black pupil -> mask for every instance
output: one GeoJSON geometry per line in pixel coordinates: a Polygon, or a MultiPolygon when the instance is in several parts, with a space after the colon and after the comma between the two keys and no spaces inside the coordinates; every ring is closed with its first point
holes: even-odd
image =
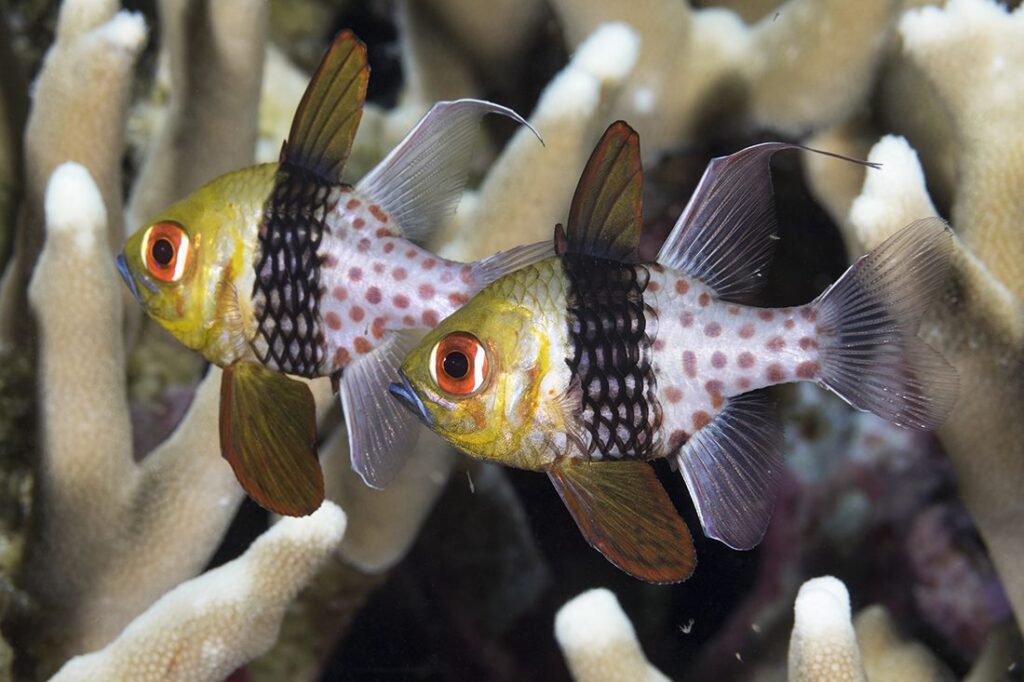
{"type": "Polygon", "coordinates": [[[443,369],[448,376],[454,379],[461,379],[465,377],[469,370],[469,360],[465,353],[458,351],[449,352],[444,358],[443,363],[443,369]]]}
{"type": "Polygon", "coordinates": [[[162,266],[166,266],[172,261],[174,254],[174,248],[170,241],[166,239],[159,239],[152,245],[152,256],[155,262],[162,266]]]}

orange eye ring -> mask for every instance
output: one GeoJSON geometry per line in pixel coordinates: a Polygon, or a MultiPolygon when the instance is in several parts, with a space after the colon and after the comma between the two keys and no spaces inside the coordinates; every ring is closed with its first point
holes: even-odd
{"type": "Polygon", "coordinates": [[[482,388],[487,383],[489,367],[487,350],[475,336],[462,332],[453,332],[437,342],[431,352],[430,365],[431,376],[438,387],[443,391],[453,396],[462,397],[468,396],[482,388]]]}
{"type": "Polygon", "coordinates": [[[173,283],[180,280],[188,268],[191,258],[191,246],[188,235],[182,226],[172,220],[156,223],[149,227],[142,239],[142,259],[149,274],[161,282],[173,283]]]}

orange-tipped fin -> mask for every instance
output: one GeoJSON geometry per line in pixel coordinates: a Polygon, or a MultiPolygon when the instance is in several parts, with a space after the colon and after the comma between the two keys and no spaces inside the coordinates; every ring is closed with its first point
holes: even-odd
{"type": "Polygon", "coordinates": [[[315,407],[312,394],[306,385],[254,362],[238,362],[224,369],[222,377],[220,414],[220,434],[222,454],[230,464],[239,482],[252,499],[269,511],[288,516],[305,516],[316,510],[324,500],[324,481],[317,457],[315,407]]]}
{"type": "Polygon", "coordinates": [[[361,118],[369,75],[365,46],[348,30],[341,32],[335,39],[308,85],[294,117],[288,138],[281,151],[280,162],[306,169],[330,184],[341,183],[342,170],[349,155],[355,134],[361,118]]]}
{"type": "Polygon", "coordinates": [[[564,460],[548,471],[549,477],[588,543],[603,554],[612,564],[636,578],[655,583],[680,582],[690,577],[696,565],[696,554],[688,527],[677,511],[649,465],[642,461],[593,462],[578,460],[564,460]]]}

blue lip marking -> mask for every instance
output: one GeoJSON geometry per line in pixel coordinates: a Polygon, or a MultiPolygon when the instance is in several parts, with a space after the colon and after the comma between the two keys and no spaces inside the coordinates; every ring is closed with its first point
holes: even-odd
{"type": "Polygon", "coordinates": [[[116,263],[118,271],[129,288],[135,299],[141,304],[142,300],[135,281],[129,270],[126,262],[123,253],[116,256],[116,263]]]}
{"type": "Polygon", "coordinates": [[[415,415],[424,423],[428,426],[433,422],[422,401],[413,389],[407,377],[403,371],[399,370],[402,381],[401,383],[396,382],[389,384],[389,392],[394,396],[399,399],[403,406],[415,415]]]}

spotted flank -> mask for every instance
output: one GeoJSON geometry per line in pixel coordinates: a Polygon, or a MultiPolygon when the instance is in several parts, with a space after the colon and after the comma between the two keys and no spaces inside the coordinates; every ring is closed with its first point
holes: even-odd
{"type": "Polygon", "coordinates": [[[956,395],[956,373],[916,335],[918,321],[944,278],[951,250],[950,232],[939,219],[915,222],[854,264],[834,285],[806,305],[772,310],[751,306],[771,258],[775,229],[769,162],[773,154],[795,146],[768,142],[713,161],[654,262],[641,262],[637,254],[641,227],[642,173],[637,135],[621,121],[607,129],[581,176],[565,228],[555,228],[555,254],[496,280],[426,335],[405,359],[391,393],[437,433],[469,455],[547,473],[587,541],[623,571],[653,583],[685,580],[697,562],[688,530],[654,477],[647,460],[668,457],[681,472],[705,534],[739,550],[759,544],[771,516],[782,467],[782,430],[764,388],[785,382],[814,381],[855,405],[906,427],[935,428],[950,410],[956,395]],[[469,367],[488,368],[470,376],[469,367]]]}
{"type": "Polygon", "coordinates": [[[417,421],[387,395],[387,387],[414,335],[433,328],[484,286],[511,271],[554,253],[550,244],[527,245],[471,264],[441,259],[420,245],[453,211],[463,189],[481,117],[497,113],[528,126],[514,111],[490,102],[468,99],[437,103],[388,156],[353,188],[342,176],[361,117],[369,75],[365,46],[346,30],[336,37],[306,89],[278,161],[223,175],[159,215],[130,238],[118,260],[119,270],[147,313],[185,344],[224,369],[220,417],[222,450],[244,488],[260,505],[282,514],[310,514],[323,501],[312,396],[306,385],[286,376],[331,377],[346,412],[353,466],[369,486],[384,487],[403,465],[417,432],[417,421]]]}

